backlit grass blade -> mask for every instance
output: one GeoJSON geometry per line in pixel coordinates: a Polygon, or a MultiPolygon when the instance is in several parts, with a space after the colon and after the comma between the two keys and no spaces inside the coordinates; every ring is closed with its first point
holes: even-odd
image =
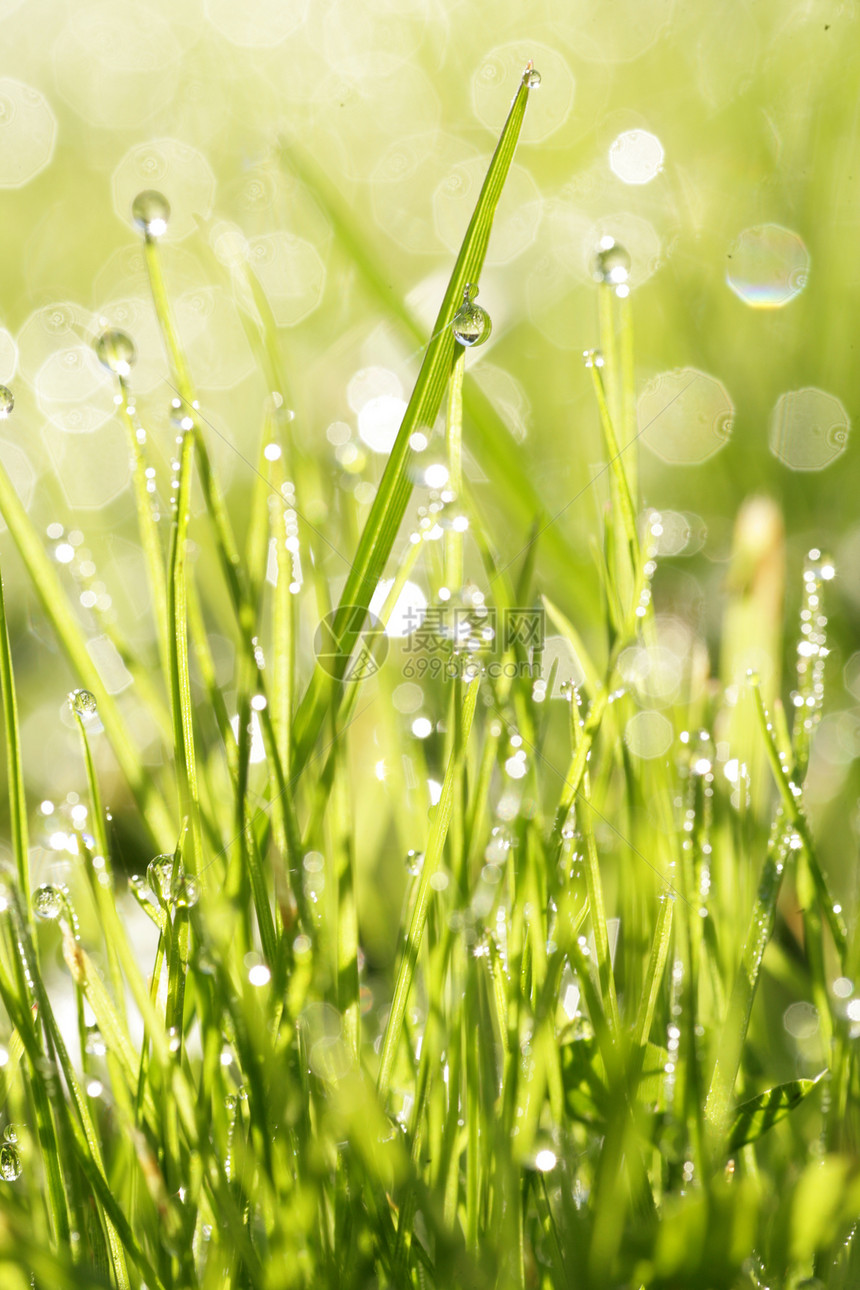
{"type": "Polygon", "coordinates": [[[823,1075],[812,1079],[798,1079],[772,1088],[743,1103],[736,1108],[728,1136],[727,1150],[730,1154],[743,1146],[756,1140],[782,1119],[812,1092],[823,1075]]]}
{"type": "Polygon", "coordinates": [[[418,428],[434,425],[449,376],[455,343],[450,324],[463,299],[464,287],[479,280],[496,209],[514,156],[530,93],[526,75],[516,94],[493,157],[447,287],[419,373],[357,549],[341,598],[335,629],[343,657],[339,675],[333,676],[317,668],[294,721],[295,771],[303,767],[320,731],[327,708],[340,706],[340,680],[360,629],[360,615],[349,614],[351,606],[366,609],[386,566],[412,490],[408,467],[411,454],[410,438],[418,428]]]}
{"type": "Polygon", "coordinates": [[[0,576],[0,693],[2,697],[5,732],[11,839],[21,897],[29,918],[30,908],[30,890],[27,816],[21,753],[17,704],[2,581],[0,576]]]}

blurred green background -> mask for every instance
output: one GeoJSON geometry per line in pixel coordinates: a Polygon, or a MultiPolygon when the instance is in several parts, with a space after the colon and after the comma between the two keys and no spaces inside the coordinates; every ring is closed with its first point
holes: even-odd
{"type": "MultiPolygon", "coordinates": [[[[318,175],[390,292],[429,330],[500,127],[527,57],[542,73],[491,243],[480,294],[495,323],[491,341],[469,357],[469,378],[494,404],[498,419],[479,443],[466,432],[467,473],[504,565],[527,541],[533,501],[522,492],[527,480],[556,524],[540,541],[536,583],[593,635],[596,577],[587,552],[607,483],[586,487],[602,460],[596,412],[582,351],[597,344],[597,301],[591,261],[599,237],[614,235],[631,253],[643,501],[670,513],[655,598],[707,642],[716,673],[732,531],[742,499],[759,492],[774,498],[785,516],[788,556],[786,666],[793,656],[802,557],[813,544],[834,552],[828,699],[807,795],[818,815],[842,821],[823,842],[825,860],[844,862],[860,732],[857,614],[860,607],[860,528],[856,513],[856,298],[860,278],[858,118],[860,27],[855,3],[680,4],[669,0],[472,5],[443,0],[223,0],[128,3],[0,0],[0,200],[5,253],[0,261],[0,380],[14,389],[16,411],[0,428],[0,456],[100,639],[97,614],[114,614],[134,646],[152,646],[133,512],[125,440],[113,411],[113,384],[91,355],[91,341],[108,322],[130,331],[140,352],[133,383],[154,451],[171,460],[170,388],[129,205],[139,189],[163,190],[174,212],[164,243],[165,271],[231,507],[240,528],[253,482],[267,391],[241,326],[235,266],[248,257],[268,292],[280,330],[297,442],[319,463],[319,493],[296,504],[341,550],[354,540],[338,497],[349,491],[365,506],[385,459],[378,449],[419,368],[420,347],[362,275],[331,208],[297,173],[318,175]]],[[[12,604],[32,791],[56,796],[78,784],[72,737],[56,739],[57,715],[70,685],[5,530],[0,557],[12,604]]],[[[143,745],[152,731],[144,705],[128,702],[128,723],[143,745]]],[[[346,566],[321,543],[316,553],[337,592],[346,566]]],[[[224,685],[231,684],[230,642],[223,640],[224,685]]]]}

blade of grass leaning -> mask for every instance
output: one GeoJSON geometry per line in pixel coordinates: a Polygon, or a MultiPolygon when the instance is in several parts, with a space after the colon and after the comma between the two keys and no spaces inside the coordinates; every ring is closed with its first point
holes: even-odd
{"type": "MultiPolygon", "coordinates": [[[[524,469],[522,450],[490,399],[477,385],[464,393],[464,407],[469,421],[475,455],[490,479],[499,505],[512,527],[528,531],[536,525],[556,575],[565,579],[568,595],[585,621],[593,621],[590,597],[580,593],[577,579],[571,575],[583,567],[574,549],[548,510],[524,469]]],[[[363,284],[378,303],[385,317],[397,319],[410,342],[424,346],[425,331],[401,296],[391,285],[391,275],[386,266],[372,251],[359,230],[355,214],[322,174],[310,156],[284,141],[282,148],[284,163],[323,208],[334,231],[336,243],[343,248],[351,270],[357,271],[363,284]]]]}
{"type": "Polygon", "coordinates": [[[730,1154],[745,1145],[756,1141],[774,1125],[784,1118],[811,1093],[826,1072],[822,1072],[814,1079],[798,1079],[774,1087],[744,1102],[736,1108],[728,1135],[727,1150],[730,1154]]]}
{"type": "Polygon", "coordinates": [[[830,894],[827,882],[818,862],[815,845],[803,807],[801,788],[791,779],[781,758],[757,678],[750,678],[768,760],[777,786],[784,811],[802,842],[805,855],[824,918],[830,930],[841,963],[844,963],[847,949],[847,929],[839,908],[830,894]]]}
{"type": "Polygon", "coordinates": [[[328,707],[338,708],[341,700],[340,680],[358,635],[354,615],[348,612],[353,605],[365,610],[387,563],[412,490],[408,467],[411,454],[410,438],[418,428],[434,424],[449,376],[456,343],[450,325],[461,303],[467,283],[477,283],[485,257],[493,221],[520,134],[530,91],[527,72],[514,98],[451,275],[416,382],[364,528],[341,598],[335,625],[336,639],[341,643],[343,658],[339,675],[333,676],[317,667],[298,710],[294,726],[294,772],[302,769],[318,736],[328,707]]]}
{"type": "Polygon", "coordinates": [[[136,421],[133,411],[134,404],[128,380],[120,374],[118,378],[120,398],[120,413],[125,428],[131,456],[131,469],[139,533],[147,569],[156,628],[160,659],[163,671],[168,673],[169,643],[167,635],[167,594],[164,561],[157,525],[154,517],[151,497],[147,486],[146,469],[140,425],[136,421]]]}
{"type": "Polygon", "coordinates": [[[28,919],[31,914],[27,816],[21,753],[17,703],[2,580],[0,573],[0,691],[2,697],[5,733],[11,843],[15,861],[20,893],[28,919]]]}
{"type": "Polygon", "coordinates": [[[234,608],[241,626],[250,634],[253,619],[245,610],[249,609],[242,576],[238,549],[223,500],[217,487],[201,426],[193,384],[179,336],[164,279],[156,238],[147,232],[144,238],[144,255],[154,306],[184,414],[183,421],[187,418],[190,424],[188,429],[193,435],[197,449],[198,467],[203,495],[215,532],[217,553],[234,608]]]}
{"type": "Polygon", "coordinates": [[[179,487],[177,491],[175,516],[171,536],[167,593],[169,663],[169,674],[174,730],[174,754],[182,815],[190,822],[192,860],[189,869],[194,874],[201,869],[202,853],[199,794],[197,784],[193,718],[188,651],[188,626],[186,581],[186,550],[190,509],[191,479],[195,440],[193,430],[185,430],[180,451],[179,487]]]}

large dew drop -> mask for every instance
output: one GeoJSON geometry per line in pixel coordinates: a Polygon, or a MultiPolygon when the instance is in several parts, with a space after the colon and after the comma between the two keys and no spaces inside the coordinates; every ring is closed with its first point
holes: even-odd
{"type": "Polygon", "coordinates": [[[484,309],[473,302],[479,293],[477,287],[467,283],[464,291],[463,302],[452,322],[453,333],[456,341],[466,347],[472,347],[484,343],[490,336],[492,329],[492,323],[489,315],[484,309]]]}
{"type": "Polygon", "coordinates": [[[135,223],[143,232],[148,239],[156,239],[163,235],[166,230],[170,215],[170,206],[165,196],[154,190],[145,190],[137,195],[132,204],[132,216],[135,223]]]}
{"type": "Polygon", "coordinates": [[[33,893],[32,902],[34,911],[40,918],[50,921],[56,920],[63,911],[65,900],[62,890],[58,887],[50,884],[42,884],[33,893]]]}
{"type": "Polygon", "coordinates": [[[68,701],[73,711],[78,715],[85,718],[91,718],[97,716],[97,701],[92,693],[84,689],[77,689],[69,694],[68,701]]]}
{"type": "Polygon", "coordinates": [[[22,1168],[19,1152],[13,1144],[5,1143],[0,1149],[0,1175],[6,1182],[14,1182],[21,1176],[22,1168]]]}
{"type": "Polygon", "coordinates": [[[541,83],[541,75],[534,67],[530,59],[527,64],[522,77],[522,83],[529,89],[534,89],[540,87],[541,83]]]}
{"type": "Polygon", "coordinates": [[[600,238],[594,260],[594,278],[604,284],[617,287],[627,284],[631,268],[631,258],[627,250],[608,233],[600,238]]]}
{"type": "Polygon", "coordinates": [[[11,391],[5,385],[0,385],[0,419],[5,419],[10,415],[14,407],[14,397],[11,391]]]}
{"type": "Polygon", "coordinates": [[[117,329],[110,329],[100,335],[95,344],[95,352],[101,364],[120,378],[127,378],[136,360],[136,349],[131,337],[126,333],[117,329]]]}
{"type": "Polygon", "coordinates": [[[148,865],[146,875],[149,888],[159,901],[165,902],[170,901],[175,861],[173,854],[160,854],[153,858],[148,865]]]}

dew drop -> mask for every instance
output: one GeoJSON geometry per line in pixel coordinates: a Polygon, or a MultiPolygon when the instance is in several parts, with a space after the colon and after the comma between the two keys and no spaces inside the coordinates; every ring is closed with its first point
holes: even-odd
{"type": "Polygon", "coordinates": [[[631,267],[631,258],[627,250],[610,235],[605,235],[599,241],[594,262],[594,276],[597,281],[612,286],[620,286],[627,283],[631,267]]]}
{"type": "Polygon", "coordinates": [[[523,73],[522,80],[523,85],[530,89],[540,88],[541,83],[541,75],[534,67],[531,61],[529,61],[523,73]]]}
{"type": "Polygon", "coordinates": [[[5,419],[10,415],[14,407],[14,397],[11,391],[5,385],[0,385],[0,419],[5,419]]]}
{"type": "Polygon", "coordinates": [[[600,349],[588,349],[583,351],[583,360],[586,368],[602,368],[604,365],[604,358],[600,349]]]}
{"type": "Polygon", "coordinates": [[[86,1053],[92,1056],[102,1057],[106,1054],[107,1048],[102,1034],[98,1027],[93,1027],[87,1031],[85,1042],[85,1049],[86,1053]]]}
{"type": "Polygon", "coordinates": [[[16,1144],[19,1142],[19,1127],[16,1125],[11,1123],[6,1126],[3,1135],[4,1139],[7,1143],[16,1144]]]}
{"type": "Polygon", "coordinates": [[[170,885],[170,893],[173,904],[178,908],[192,908],[199,900],[200,888],[197,879],[192,875],[186,872],[182,866],[177,865],[174,869],[170,885]]]}
{"type": "Polygon", "coordinates": [[[137,357],[134,343],[128,334],[118,329],[112,329],[104,332],[99,336],[95,344],[95,352],[101,364],[116,375],[124,378],[128,377],[137,357]]]}
{"type": "Polygon", "coordinates": [[[492,328],[492,323],[488,314],[482,307],[475,304],[474,300],[478,294],[477,287],[467,283],[464,291],[463,302],[452,322],[453,333],[456,341],[466,347],[471,347],[482,344],[489,338],[492,328]]]}
{"type": "Polygon", "coordinates": [[[170,206],[163,194],[154,190],[145,190],[136,196],[132,205],[132,216],[135,223],[143,232],[148,239],[156,239],[165,233],[170,216],[170,206]]]}
{"type": "Polygon", "coordinates": [[[20,1156],[16,1147],[10,1143],[5,1143],[0,1149],[0,1175],[6,1182],[14,1182],[20,1177],[22,1170],[20,1156]]]}
{"type": "Polygon", "coordinates": [[[58,887],[50,884],[43,884],[34,891],[32,899],[34,912],[40,917],[46,920],[56,920],[62,912],[65,900],[62,890],[58,887]]]}
{"type": "Polygon", "coordinates": [[[97,713],[97,701],[92,693],[84,689],[77,689],[69,694],[68,701],[73,711],[81,717],[94,717],[97,713]]]}
{"type": "Polygon", "coordinates": [[[146,877],[149,888],[159,901],[166,903],[171,897],[171,892],[175,861],[173,854],[160,854],[153,858],[147,866],[146,877]]]}

